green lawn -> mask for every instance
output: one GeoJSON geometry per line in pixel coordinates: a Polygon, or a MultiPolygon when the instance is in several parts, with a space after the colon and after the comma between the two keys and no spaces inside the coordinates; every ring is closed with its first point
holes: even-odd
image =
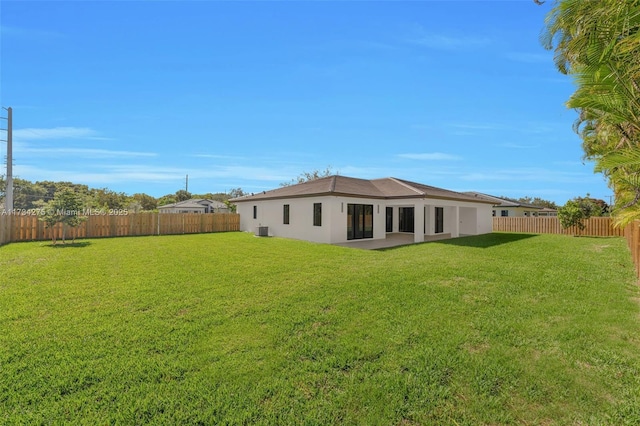
{"type": "Polygon", "coordinates": [[[493,425],[640,424],[640,296],[624,239],[500,233],[377,251],[368,251],[275,238],[259,238],[243,233],[100,239],[53,247],[48,242],[18,243],[0,247],[0,424],[232,424],[493,425]]]}

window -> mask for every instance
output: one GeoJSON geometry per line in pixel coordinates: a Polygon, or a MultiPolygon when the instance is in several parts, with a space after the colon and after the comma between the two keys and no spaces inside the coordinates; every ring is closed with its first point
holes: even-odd
{"type": "Polygon", "coordinates": [[[386,232],[392,232],[393,230],[393,207],[386,207],[386,232]]]}
{"type": "Polygon", "coordinates": [[[492,210],[492,216],[495,217],[496,215],[496,210],[492,210]]]}
{"type": "Polygon", "coordinates": [[[290,206],[289,204],[285,204],[284,206],[283,204],[283,224],[289,224],[290,222],[289,218],[290,206]]]}
{"type": "Polygon", "coordinates": [[[354,239],[373,238],[373,205],[353,204],[348,204],[347,215],[347,239],[350,240],[354,239]]]}
{"type": "Polygon", "coordinates": [[[414,233],[414,207],[399,207],[399,232],[407,232],[414,233]]]}
{"type": "Polygon", "coordinates": [[[253,219],[257,219],[257,206],[254,205],[253,208],[253,219]]]}
{"type": "Polygon", "coordinates": [[[313,226],[322,226],[322,203],[314,203],[313,206],[313,226]]]}
{"type": "Polygon", "coordinates": [[[501,210],[501,217],[507,217],[508,215],[508,210],[501,210]]]}
{"type": "Polygon", "coordinates": [[[442,207],[435,207],[435,232],[436,234],[445,232],[444,231],[444,208],[442,207]]]}

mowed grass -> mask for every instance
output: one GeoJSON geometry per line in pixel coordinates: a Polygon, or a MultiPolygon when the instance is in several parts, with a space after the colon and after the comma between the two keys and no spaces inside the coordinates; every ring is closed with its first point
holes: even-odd
{"type": "Polygon", "coordinates": [[[244,233],[98,239],[53,247],[48,242],[18,243],[0,247],[0,424],[228,424],[317,425],[350,424],[374,425],[581,424],[640,424],[640,322],[637,286],[629,253],[623,239],[497,233],[379,251],[368,251],[275,238],[258,238],[244,233]]]}

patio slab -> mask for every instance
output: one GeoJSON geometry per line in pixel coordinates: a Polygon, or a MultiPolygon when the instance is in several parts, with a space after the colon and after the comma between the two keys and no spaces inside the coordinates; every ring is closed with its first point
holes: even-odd
{"type": "MultiPolygon", "coordinates": [[[[334,244],[339,246],[346,247],[371,250],[385,248],[395,247],[404,245],[415,244],[414,234],[410,233],[391,233],[386,235],[386,239],[365,239],[355,240],[343,243],[334,244]]],[[[450,234],[441,234],[437,235],[425,235],[423,241],[432,241],[452,238],[450,234]]]]}

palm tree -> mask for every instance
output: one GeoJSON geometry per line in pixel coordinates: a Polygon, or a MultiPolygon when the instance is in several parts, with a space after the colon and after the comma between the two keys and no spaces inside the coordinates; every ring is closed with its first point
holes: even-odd
{"type": "Polygon", "coordinates": [[[582,136],[585,158],[596,161],[596,170],[604,173],[615,193],[617,201],[615,211],[621,218],[620,223],[628,221],[634,215],[640,218],[640,183],[637,178],[640,164],[616,164],[616,159],[622,162],[621,157],[612,154],[622,150],[625,155],[640,150],[640,0],[621,1],[617,0],[586,1],[582,0],[558,0],[546,19],[546,29],[541,39],[545,47],[555,51],[554,61],[560,72],[573,76],[577,89],[567,102],[567,107],[576,109],[579,114],[573,128],[582,136]]]}

